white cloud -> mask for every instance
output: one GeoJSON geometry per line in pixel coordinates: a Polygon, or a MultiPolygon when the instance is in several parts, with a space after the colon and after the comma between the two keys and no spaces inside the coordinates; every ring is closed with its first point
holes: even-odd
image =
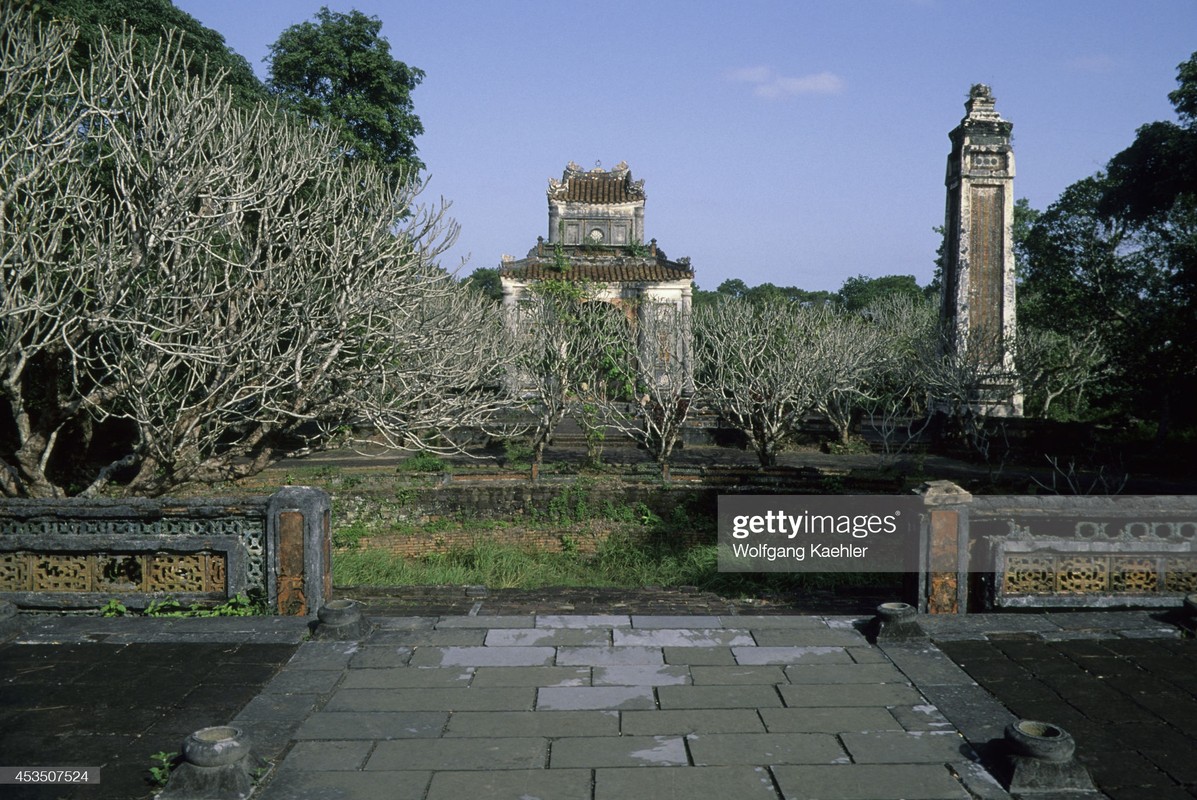
{"type": "Polygon", "coordinates": [[[757,66],[731,70],[726,75],[727,79],[734,82],[751,84],[754,96],[769,99],[775,99],[808,94],[839,94],[845,87],[845,81],[833,73],[826,71],[800,76],[784,76],[767,66],[757,66]]]}

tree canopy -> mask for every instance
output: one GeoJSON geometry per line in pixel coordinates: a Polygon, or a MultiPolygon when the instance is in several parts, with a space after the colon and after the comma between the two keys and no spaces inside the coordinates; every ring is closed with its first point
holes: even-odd
{"type": "Polygon", "coordinates": [[[71,62],[75,69],[83,69],[97,57],[103,30],[110,36],[119,36],[127,24],[138,46],[139,58],[148,58],[162,39],[174,36],[190,58],[182,68],[192,77],[223,72],[225,85],[232,89],[236,106],[247,107],[267,98],[266,88],[257,78],[247,60],[230,49],[220,33],[203,25],[192,16],[174,6],[169,0],[39,0],[32,7],[39,21],[69,20],[77,27],[77,36],[71,55],[71,62]]]}
{"type": "Polygon", "coordinates": [[[1158,420],[1160,436],[1165,436],[1178,411],[1192,419],[1192,405],[1177,402],[1197,389],[1197,343],[1192,335],[1197,326],[1197,115],[1197,55],[1178,66],[1179,89],[1169,94],[1181,122],[1157,121],[1140,127],[1133,143],[1111,159],[1105,170],[1067,187],[1058,200],[1034,220],[1026,240],[1026,271],[1020,291],[1020,322],[1077,339],[1094,332],[1110,357],[1112,373],[1097,401],[1106,413],[1153,415],[1158,420]]]}
{"type": "Polygon", "coordinates": [[[0,11],[0,277],[0,492],[13,497],[101,493],[160,494],[184,482],[222,480],[256,472],[284,453],[327,445],[363,421],[394,446],[439,446],[495,397],[504,359],[497,309],[450,278],[435,263],[456,232],[443,207],[421,206],[418,182],[396,182],[373,163],[344,164],[335,132],[306,125],[266,104],[238,110],[226,86],[183,76],[186,59],[176,35],[146,54],[133,39],[100,32],[86,68],[72,65],[73,23],[39,23],[6,6],[0,11]]]}
{"type": "Polygon", "coordinates": [[[340,133],[348,161],[370,161],[399,172],[424,168],[416,153],[415,138],[425,130],[414,110],[411,94],[423,79],[424,72],[392,57],[389,41],[381,34],[382,21],[355,10],[343,14],[322,7],[314,20],[288,27],[270,48],[268,89],[287,107],[340,133]]]}
{"type": "Polygon", "coordinates": [[[913,275],[892,275],[875,278],[861,275],[846,279],[837,294],[837,300],[848,311],[860,311],[876,304],[881,298],[891,295],[899,295],[914,301],[922,299],[924,292],[913,275]]]}

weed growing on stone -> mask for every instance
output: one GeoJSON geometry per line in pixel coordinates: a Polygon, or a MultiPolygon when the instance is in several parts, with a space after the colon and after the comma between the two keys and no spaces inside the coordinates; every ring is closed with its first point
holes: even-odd
{"type": "Polygon", "coordinates": [[[129,613],[127,607],[115,598],[111,598],[100,610],[100,616],[107,618],[123,617],[129,613]]]}
{"type": "MultiPolygon", "coordinates": [[[[259,597],[252,597],[245,593],[240,593],[221,604],[211,607],[204,607],[197,603],[186,606],[171,597],[152,600],[140,614],[149,617],[238,617],[268,614],[264,600],[259,597]]],[[[111,598],[99,611],[102,617],[121,617],[134,613],[115,598],[111,598]]]]}
{"type": "Polygon", "coordinates": [[[151,765],[148,771],[150,776],[149,782],[158,789],[166,786],[171,772],[180,754],[176,752],[170,752],[160,751],[150,756],[151,765]]]}

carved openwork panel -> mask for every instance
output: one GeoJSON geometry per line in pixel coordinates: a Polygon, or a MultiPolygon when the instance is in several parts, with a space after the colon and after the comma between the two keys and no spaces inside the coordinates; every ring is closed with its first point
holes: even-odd
{"type": "Polygon", "coordinates": [[[1109,590],[1109,566],[1108,557],[1072,556],[1070,557],[1057,557],[1055,567],[1058,593],[1103,593],[1109,590]]]}
{"type": "Polygon", "coordinates": [[[29,568],[29,561],[23,554],[6,552],[0,554],[0,587],[26,587],[29,582],[28,572],[29,568]]]}
{"type": "Polygon", "coordinates": [[[1186,594],[1197,593],[1197,559],[1169,558],[1165,560],[1165,582],[1166,590],[1172,592],[1178,592],[1186,594]]]}
{"type": "Polygon", "coordinates": [[[36,591],[65,592],[90,591],[93,584],[93,572],[90,557],[71,554],[31,554],[31,567],[32,585],[36,591]]]}
{"type": "Polygon", "coordinates": [[[187,553],[58,553],[12,552],[0,554],[0,592],[109,592],[114,593],[141,592],[165,594],[227,592],[227,561],[224,552],[198,551],[187,553]]]}
{"type": "Polygon", "coordinates": [[[1007,556],[1002,590],[1007,594],[1040,594],[1054,592],[1056,585],[1054,559],[1049,555],[1011,555],[1007,556]]]}
{"type": "MultiPolygon", "coordinates": [[[[161,537],[199,538],[232,537],[240,541],[245,549],[246,584],[251,587],[266,587],[265,550],[265,523],[261,516],[230,516],[221,518],[183,517],[167,517],[155,519],[73,519],[69,518],[24,520],[10,517],[0,519],[0,541],[5,537],[35,538],[53,542],[55,538],[85,536],[99,539],[161,537]]],[[[68,576],[73,568],[68,563],[52,559],[45,567],[47,580],[74,580],[68,576]]],[[[109,565],[108,570],[112,577],[103,581],[101,591],[112,585],[132,582],[119,577],[119,573],[134,569],[127,563],[123,568],[109,565]]],[[[8,562],[6,553],[0,553],[0,586],[8,585],[6,571],[18,568],[8,562]]],[[[148,569],[148,565],[142,563],[142,570],[148,569]]]]}
{"type": "Polygon", "coordinates": [[[999,584],[1002,595],[1108,595],[1125,594],[1144,595],[1197,592],[1197,556],[1160,556],[1149,554],[1098,554],[1037,551],[1030,553],[1006,553],[1004,569],[999,584]]]}
{"type": "Polygon", "coordinates": [[[1156,557],[1110,556],[1110,591],[1115,592],[1142,593],[1154,593],[1159,591],[1159,568],[1156,557]]]}
{"type": "Polygon", "coordinates": [[[149,591],[172,593],[224,591],[224,584],[216,585],[215,578],[224,574],[223,568],[212,569],[211,562],[215,560],[223,562],[223,555],[204,552],[183,554],[156,553],[149,557],[149,591]]]}

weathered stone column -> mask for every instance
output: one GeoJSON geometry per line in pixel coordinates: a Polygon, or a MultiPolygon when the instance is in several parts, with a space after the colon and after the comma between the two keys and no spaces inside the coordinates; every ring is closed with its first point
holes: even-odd
{"type": "Polygon", "coordinates": [[[922,549],[920,560],[918,610],[927,613],[966,613],[968,604],[968,507],[973,495],[949,481],[930,481],[918,489],[925,507],[921,529],[922,549]]]}
{"type": "Polygon", "coordinates": [[[270,605],[281,615],[312,615],[332,597],[330,520],[331,504],[329,495],[322,490],[310,487],[284,487],[270,497],[267,509],[268,592],[270,605]]]}
{"type": "Polygon", "coordinates": [[[952,146],[945,179],[947,190],[945,259],[943,279],[942,316],[947,328],[948,346],[982,367],[983,380],[973,401],[981,414],[1006,417],[1022,415],[1022,397],[1014,375],[1011,348],[1016,332],[1015,264],[1013,246],[1014,192],[1014,156],[1011,144],[1012,123],[997,114],[990,88],[979,83],[971,88],[964,119],[949,135],[952,146]]]}

